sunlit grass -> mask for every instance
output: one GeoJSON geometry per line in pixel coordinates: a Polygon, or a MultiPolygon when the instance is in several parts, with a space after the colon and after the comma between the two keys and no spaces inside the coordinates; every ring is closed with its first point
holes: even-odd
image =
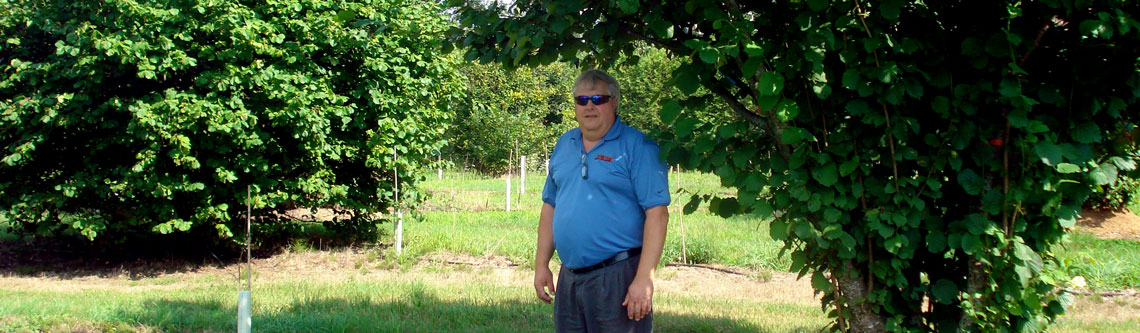
{"type": "Polygon", "coordinates": [[[1098,239],[1089,233],[1081,231],[1077,231],[1070,234],[1070,241],[1065,243],[1063,251],[1059,251],[1058,258],[1070,275],[1082,276],[1088,281],[1088,288],[1096,290],[1106,290],[1126,288],[1140,288],[1140,241],[1113,239],[1098,239]]]}
{"type": "MultiPolygon", "coordinates": [[[[253,291],[253,329],[267,331],[552,331],[551,307],[536,300],[529,286],[494,281],[495,271],[463,271],[467,279],[440,279],[444,274],[434,274],[420,271],[399,275],[363,275],[337,279],[287,278],[257,283],[253,291]]],[[[83,330],[231,331],[234,327],[237,295],[234,283],[200,278],[178,288],[157,288],[145,291],[88,289],[79,291],[24,290],[0,286],[7,299],[0,308],[0,330],[7,331],[60,327],[83,330]]],[[[824,316],[812,306],[772,302],[765,300],[714,299],[673,294],[659,296],[655,326],[662,331],[816,331],[826,323],[824,316]]],[[[158,286],[143,283],[139,287],[158,286]]]]}
{"type": "MultiPolygon", "coordinates": [[[[442,180],[433,177],[421,185],[436,194],[417,220],[411,213],[405,223],[403,253],[396,256],[393,249],[370,249],[348,264],[356,270],[334,276],[308,271],[294,275],[254,276],[254,329],[274,331],[552,331],[551,307],[536,301],[528,280],[532,270],[541,189],[544,178],[540,172],[528,174],[526,193],[511,196],[521,204],[503,212],[505,179],[451,172],[442,180]],[[419,260],[436,253],[505,257],[520,267],[493,270],[466,266],[424,266],[419,260]]],[[[61,289],[49,282],[39,289],[0,284],[0,331],[232,331],[235,325],[237,284],[225,275],[206,275],[193,278],[160,277],[131,280],[112,288],[75,287],[76,282],[60,281],[73,287],[61,289]]],[[[777,271],[788,269],[789,257],[777,255],[783,243],[770,239],[767,222],[748,215],[723,219],[702,208],[690,215],[680,214],[688,196],[677,190],[678,182],[686,193],[734,193],[720,186],[715,175],[684,173],[672,176],[674,195],[663,263],[703,263],[777,271]]],[[[656,327],[659,331],[818,331],[830,322],[818,307],[763,299],[702,297],[700,291],[688,291],[663,293],[658,297],[656,327]]],[[[1084,276],[1093,290],[1140,287],[1140,241],[1099,240],[1086,233],[1077,232],[1059,253],[1063,266],[1072,274],[1084,276]]],[[[1125,311],[1140,313],[1140,306],[1110,298],[1079,301],[1050,331],[1065,332],[1110,331],[1140,331],[1140,317],[1107,318],[1102,313],[1125,311]]],[[[326,262],[336,262],[337,258],[303,242],[292,245],[290,251],[326,262]]],[[[391,243],[392,233],[383,231],[381,243],[391,243]]],[[[0,219],[0,239],[5,236],[0,219]]]]}

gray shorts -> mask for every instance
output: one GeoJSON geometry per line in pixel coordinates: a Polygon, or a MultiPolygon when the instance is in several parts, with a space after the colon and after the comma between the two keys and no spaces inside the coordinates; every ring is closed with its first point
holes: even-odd
{"type": "Polygon", "coordinates": [[[555,327],[557,332],[652,332],[652,313],[637,321],[629,319],[627,309],[622,303],[636,274],[641,255],[637,255],[605,267],[581,274],[576,274],[565,268],[560,270],[554,302],[555,327]]]}

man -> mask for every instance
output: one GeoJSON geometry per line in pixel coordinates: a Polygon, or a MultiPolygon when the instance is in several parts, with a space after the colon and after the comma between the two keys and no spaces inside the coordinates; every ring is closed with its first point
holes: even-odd
{"type": "Polygon", "coordinates": [[[662,254],[668,219],[667,207],[670,201],[665,164],[659,159],[659,147],[643,133],[624,124],[617,115],[620,98],[619,85],[613,77],[599,70],[587,70],[576,79],[574,86],[575,117],[579,125],[559,138],[552,152],[547,179],[542,194],[543,204],[539,222],[534,285],[539,298],[550,304],[553,293],[555,325],[557,331],[616,332],[648,332],[652,330],[652,302],[654,273],[662,254]],[[556,289],[549,263],[556,249],[563,263],[556,289]]]}

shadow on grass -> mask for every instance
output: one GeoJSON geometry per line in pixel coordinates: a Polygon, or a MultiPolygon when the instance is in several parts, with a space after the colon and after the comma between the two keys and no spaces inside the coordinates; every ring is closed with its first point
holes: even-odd
{"type": "MultiPolygon", "coordinates": [[[[203,269],[218,269],[244,261],[245,250],[235,243],[229,243],[195,233],[177,233],[168,235],[147,235],[116,243],[104,238],[98,238],[94,241],[74,236],[30,237],[26,240],[8,238],[0,240],[0,276],[41,277],[68,279],[87,277],[115,278],[124,277],[134,280],[156,277],[163,274],[196,272],[203,269]]],[[[348,235],[354,233],[336,229],[339,225],[327,223],[288,222],[256,227],[253,235],[260,238],[254,241],[253,255],[255,259],[269,258],[289,250],[311,251],[338,250],[363,247],[386,247],[386,244],[370,244],[348,235]]]]}
{"type": "MultiPolygon", "coordinates": [[[[393,302],[365,298],[348,300],[343,298],[301,297],[278,309],[267,310],[258,308],[258,295],[254,293],[252,327],[256,331],[330,331],[334,332],[353,331],[430,331],[437,332],[504,331],[526,331],[549,332],[554,330],[550,305],[513,301],[501,302],[455,301],[443,300],[419,291],[413,291],[407,299],[393,302]]],[[[129,318],[135,323],[168,331],[231,331],[236,329],[236,309],[232,303],[225,305],[215,301],[198,302],[157,300],[147,306],[144,313],[123,313],[115,318],[129,318]]],[[[752,332],[789,331],[789,328],[765,328],[724,318],[691,316],[662,313],[655,320],[655,330],[667,332],[679,331],[686,332],[752,332]]],[[[815,332],[820,328],[790,328],[793,331],[815,332]]]]}

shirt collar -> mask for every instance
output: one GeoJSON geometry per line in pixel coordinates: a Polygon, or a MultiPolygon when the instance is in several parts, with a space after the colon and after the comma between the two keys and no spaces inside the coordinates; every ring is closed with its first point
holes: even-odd
{"type": "MultiPolygon", "coordinates": [[[[620,115],[615,115],[615,120],[612,126],[608,130],[601,141],[609,141],[613,140],[618,139],[628,126],[624,124],[621,120],[620,115]]],[[[576,141],[580,139],[582,135],[580,127],[573,130],[576,131],[578,135],[572,135],[571,139],[576,141]]]]}
{"type": "Polygon", "coordinates": [[[614,123],[603,138],[603,141],[610,141],[619,138],[624,131],[627,126],[621,120],[620,116],[615,115],[615,119],[614,123]]]}

